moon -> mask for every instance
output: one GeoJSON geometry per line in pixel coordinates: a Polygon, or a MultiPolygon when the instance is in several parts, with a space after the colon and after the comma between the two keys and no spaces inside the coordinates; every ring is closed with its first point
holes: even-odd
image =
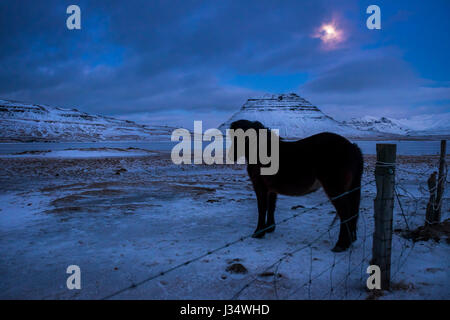
{"type": "Polygon", "coordinates": [[[338,44],[343,41],[344,37],[343,32],[343,30],[339,29],[337,25],[335,23],[331,22],[332,23],[324,23],[318,28],[316,34],[313,36],[316,38],[320,38],[323,44],[328,48],[332,48],[336,46],[338,44]]]}
{"type": "Polygon", "coordinates": [[[322,29],[325,33],[325,38],[332,39],[336,38],[337,37],[337,33],[335,27],[331,25],[324,25],[323,24],[322,29]]]}

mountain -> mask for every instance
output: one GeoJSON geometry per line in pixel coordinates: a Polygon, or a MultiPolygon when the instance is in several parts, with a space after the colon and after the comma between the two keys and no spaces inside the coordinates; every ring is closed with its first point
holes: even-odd
{"type": "Polygon", "coordinates": [[[241,109],[236,113],[227,121],[220,126],[219,130],[224,131],[229,128],[230,124],[234,121],[244,119],[253,121],[258,120],[267,127],[273,129],[279,129],[280,136],[286,138],[301,138],[325,131],[333,132],[350,138],[371,137],[384,136],[381,133],[370,130],[361,130],[347,124],[339,122],[324,113],[317,107],[294,93],[284,94],[266,95],[259,97],[248,99],[241,109]]]}
{"type": "Polygon", "coordinates": [[[173,128],[162,126],[154,126],[150,127],[126,120],[120,120],[110,117],[97,115],[93,115],[73,109],[66,109],[44,105],[31,104],[7,100],[0,100],[0,141],[6,142],[17,141],[23,142],[34,141],[104,141],[133,140],[151,140],[163,136],[170,136],[173,128]]]}
{"type": "Polygon", "coordinates": [[[379,117],[367,116],[360,118],[354,118],[348,121],[342,122],[348,125],[364,131],[368,130],[383,133],[387,133],[400,135],[404,135],[412,137],[423,136],[450,136],[450,113],[445,113],[443,114],[414,116],[409,118],[399,119],[394,119],[386,117],[379,117]]]}
{"type": "Polygon", "coordinates": [[[348,121],[343,121],[343,123],[353,127],[359,130],[366,131],[373,131],[385,133],[404,135],[411,133],[411,128],[407,127],[397,120],[384,117],[365,116],[361,118],[353,118],[348,121]]]}

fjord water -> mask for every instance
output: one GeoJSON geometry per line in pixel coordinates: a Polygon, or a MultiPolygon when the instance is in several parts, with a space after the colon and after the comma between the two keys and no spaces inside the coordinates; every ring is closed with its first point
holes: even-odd
{"type": "MultiPolygon", "coordinates": [[[[115,141],[105,142],[48,142],[12,143],[0,143],[0,155],[7,155],[30,151],[60,151],[68,149],[79,149],[90,148],[94,149],[103,148],[121,148],[119,149],[136,148],[160,151],[170,151],[177,142],[167,141],[115,141]]],[[[397,144],[397,154],[402,155],[437,155],[440,151],[440,141],[436,140],[428,141],[407,141],[403,140],[399,141],[367,141],[359,140],[355,142],[361,149],[364,154],[376,154],[376,143],[390,143],[397,144]]],[[[203,147],[207,146],[211,142],[203,142],[203,147]]]]}

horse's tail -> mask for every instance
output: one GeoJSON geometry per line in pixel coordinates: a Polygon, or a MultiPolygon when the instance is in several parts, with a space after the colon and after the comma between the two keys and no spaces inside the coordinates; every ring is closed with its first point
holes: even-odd
{"type": "MultiPolygon", "coordinates": [[[[363,172],[364,167],[363,156],[361,151],[357,144],[354,144],[349,145],[348,154],[350,155],[348,159],[349,168],[351,172],[351,180],[347,186],[346,193],[349,193],[344,196],[347,206],[347,211],[345,216],[341,217],[341,221],[344,220],[348,220],[352,231],[356,231],[356,224],[358,217],[359,207],[361,195],[361,180],[363,172]]],[[[339,217],[337,213],[330,225],[330,228],[335,224],[339,217]]]]}
{"type": "Polygon", "coordinates": [[[364,166],[364,160],[362,152],[358,145],[354,142],[353,145],[355,152],[355,157],[354,157],[356,164],[355,162],[356,171],[353,179],[352,186],[353,188],[357,187],[361,185],[361,179],[363,174],[364,166]]]}

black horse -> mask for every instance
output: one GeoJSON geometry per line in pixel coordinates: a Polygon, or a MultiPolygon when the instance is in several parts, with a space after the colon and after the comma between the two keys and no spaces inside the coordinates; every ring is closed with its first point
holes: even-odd
{"type": "MultiPolygon", "coordinates": [[[[256,164],[250,164],[248,157],[249,148],[258,148],[259,142],[254,145],[249,145],[249,139],[245,139],[245,155],[247,162],[247,170],[257,197],[258,209],[258,223],[253,237],[258,238],[263,237],[266,232],[273,232],[275,228],[274,210],[276,206],[277,194],[281,194],[293,196],[301,196],[315,191],[322,187],[334,206],[341,221],[338,241],[332,251],[337,252],[345,251],[356,239],[356,231],[360,200],[360,189],[363,170],[363,157],[361,151],[357,145],[352,143],[342,136],[332,133],[324,132],[296,141],[284,141],[280,137],[279,144],[279,168],[277,173],[273,175],[261,175],[261,167],[265,167],[258,160],[256,164]]],[[[265,127],[258,121],[239,120],[232,123],[229,129],[245,131],[252,128],[258,132],[265,127]]],[[[237,147],[233,140],[232,150],[236,161],[237,147]]],[[[271,135],[267,134],[269,140],[271,135]]]]}

